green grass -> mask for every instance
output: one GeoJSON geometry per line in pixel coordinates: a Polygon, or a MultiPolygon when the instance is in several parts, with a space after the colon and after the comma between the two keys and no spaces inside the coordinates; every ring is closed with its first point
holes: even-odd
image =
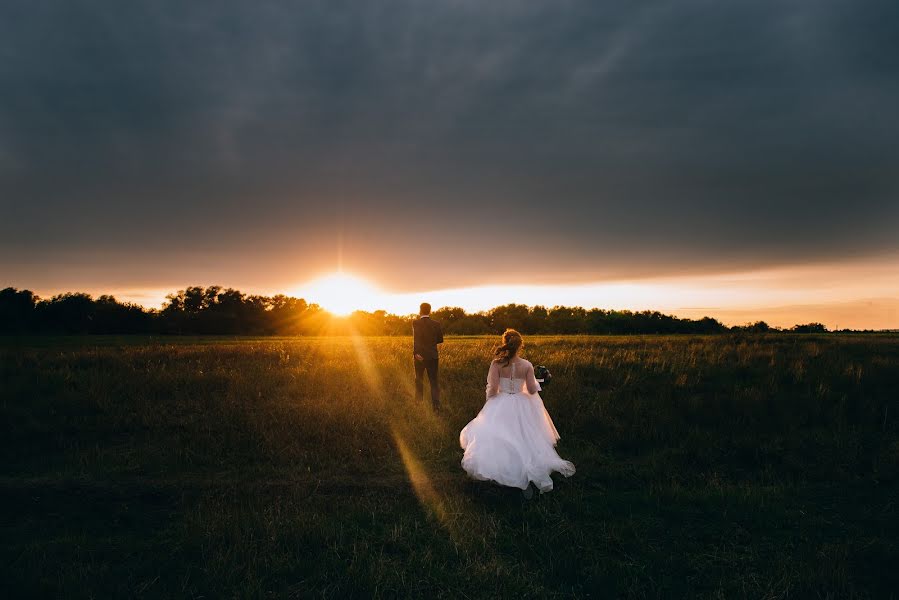
{"type": "Polygon", "coordinates": [[[3,597],[450,597],[518,596],[780,598],[891,598],[899,586],[899,336],[775,336],[765,337],[537,337],[526,339],[525,357],[551,367],[556,379],[542,396],[562,435],[559,452],[579,469],[552,492],[527,503],[519,491],[468,480],[459,466],[458,432],[481,407],[492,338],[452,338],[443,346],[441,368],[446,410],[439,418],[412,400],[411,340],[400,338],[27,338],[0,341],[2,452],[0,551],[3,597]]]}

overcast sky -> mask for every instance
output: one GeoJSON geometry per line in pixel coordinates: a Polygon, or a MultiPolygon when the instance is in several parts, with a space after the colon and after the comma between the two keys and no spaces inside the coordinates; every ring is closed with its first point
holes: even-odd
{"type": "Polygon", "coordinates": [[[497,283],[587,283],[623,278],[689,276],[888,256],[899,252],[899,7],[895,0],[792,0],[632,2],[574,1],[399,1],[243,2],[12,0],[0,4],[0,284],[45,289],[116,289],[214,283],[246,288],[276,289],[342,265],[396,292],[497,283]]]}

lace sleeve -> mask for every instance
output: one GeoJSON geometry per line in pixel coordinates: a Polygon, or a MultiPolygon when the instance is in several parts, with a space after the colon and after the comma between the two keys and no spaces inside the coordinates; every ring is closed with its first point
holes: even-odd
{"type": "Polygon", "coordinates": [[[535,394],[543,390],[536,379],[534,370],[533,365],[529,363],[527,369],[525,380],[526,386],[529,394],[535,394]]]}
{"type": "Polygon", "coordinates": [[[499,388],[499,368],[497,362],[492,362],[488,371],[486,390],[486,396],[488,399],[498,394],[499,388]]]}

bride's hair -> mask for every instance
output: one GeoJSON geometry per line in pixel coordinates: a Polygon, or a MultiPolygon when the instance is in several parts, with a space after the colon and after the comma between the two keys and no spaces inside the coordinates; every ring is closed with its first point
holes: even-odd
{"type": "Polygon", "coordinates": [[[494,350],[494,362],[498,362],[504,365],[508,365],[511,360],[515,357],[524,344],[520,333],[513,329],[507,329],[502,336],[502,344],[494,350]]]}

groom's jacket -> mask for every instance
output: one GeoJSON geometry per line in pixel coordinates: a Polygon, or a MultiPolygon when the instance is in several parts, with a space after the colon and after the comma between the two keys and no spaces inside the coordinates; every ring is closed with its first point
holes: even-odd
{"type": "Polygon", "coordinates": [[[425,359],[438,359],[438,354],[437,344],[444,342],[442,328],[439,322],[433,320],[429,317],[419,317],[412,321],[414,342],[413,349],[413,354],[419,354],[425,359]]]}

